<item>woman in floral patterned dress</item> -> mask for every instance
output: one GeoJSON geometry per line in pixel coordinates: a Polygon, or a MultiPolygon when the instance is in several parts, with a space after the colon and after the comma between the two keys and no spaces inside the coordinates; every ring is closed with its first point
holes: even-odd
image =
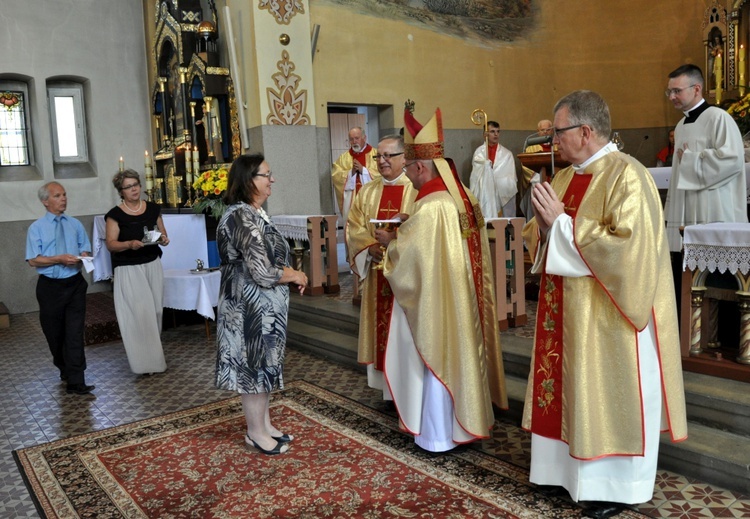
{"type": "Polygon", "coordinates": [[[241,155],[233,164],[229,173],[225,201],[229,207],[219,222],[217,233],[217,243],[221,260],[221,285],[218,305],[216,386],[221,389],[236,391],[241,394],[243,409],[247,424],[245,439],[246,444],[265,454],[280,454],[287,451],[294,436],[283,433],[271,424],[269,409],[270,391],[283,389],[283,370],[290,283],[296,285],[302,293],[307,283],[307,275],[290,267],[290,251],[287,243],[274,226],[261,206],[271,194],[271,186],[275,180],[263,155],[241,155]]]}

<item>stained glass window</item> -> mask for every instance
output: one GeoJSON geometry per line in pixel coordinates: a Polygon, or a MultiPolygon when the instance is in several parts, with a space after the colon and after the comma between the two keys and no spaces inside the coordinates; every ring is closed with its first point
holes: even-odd
{"type": "Polygon", "coordinates": [[[20,91],[6,90],[8,91],[0,91],[0,166],[29,165],[29,156],[24,92],[20,91]]]}

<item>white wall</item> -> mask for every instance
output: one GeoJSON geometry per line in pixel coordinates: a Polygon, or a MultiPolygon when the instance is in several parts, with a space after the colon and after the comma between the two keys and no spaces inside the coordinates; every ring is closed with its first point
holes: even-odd
{"type": "Polygon", "coordinates": [[[18,180],[3,180],[3,168],[0,168],[0,234],[8,245],[0,250],[0,300],[14,313],[37,310],[34,292],[36,274],[23,260],[26,225],[45,213],[35,191],[45,182],[55,180],[45,81],[56,76],[71,76],[88,79],[85,86],[90,159],[96,177],[61,180],[68,193],[68,214],[79,217],[105,213],[120,199],[111,184],[111,177],[117,170],[119,156],[124,156],[126,165],[142,172],[144,151],[150,148],[149,110],[143,13],[141,0],[2,0],[0,11],[0,49],[4,50],[0,64],[0,74],[15,74],[31,78],[29,85],[29,105],[37,174],[18,180]]]}

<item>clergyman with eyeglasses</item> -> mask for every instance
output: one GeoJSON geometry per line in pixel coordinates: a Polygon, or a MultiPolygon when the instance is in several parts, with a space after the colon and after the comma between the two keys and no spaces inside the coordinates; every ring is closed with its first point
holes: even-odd
{"type": "Polygon", "coordinates": [[[555,106],[553,142],[570,166],[557,172],[551,183],[534,184],[532,198],[535,216],[524,228],[524,238],[534,262],[531,272],[541,274],[537,323],[522,426],[531,432],[531,462],[529,479],[533,484],[565,487],[573,500],[585,502],[584,516],[600,518],[614,516],[627,504],[648,502],[653,496],[661,429],[670,432],[672,441],[686,440],[687,430],[675,299],[661,201],[650,172],[634,158],[619,151],[609,138],[611,131],[609,108],[599,94],[583,90],[564,96],[555,106]]]}
{"type": "Polygon", "coordinates": [[[382,391],[384,400],[389,401],[393,400],[383,375],[383,366],[394,297],[390,285],[383,275],[382,264],[384,249],[374,236],[376,226],[370,220],[390,220],[402,213],[411,214],[417,192],[405,173],[404,142],[400,134],[382,138],[378,144],[376,158],[381,178],[366,184],[354,200],[349,213],[345,232],[350,267],[357,277],[361,287],[361,304],[358,345],[358,362],[367,366],[368,386],[382,391]]]}
{"type": "Polygon", "coordinates": [[[708,104],[703,98],[704,78],[699,66],[687,64],[679,67],[670,73],[665,94],[674,107],[685,115],[675,128],[674,149],[672,168],[665,208],[668,238],[671,252],[679,253],[683,245],[679,230],[680,226],[717,222],[747,222],[746,182],[744,168],[744,153],[742,137],[737,124],[725,110],[708,104]]]}

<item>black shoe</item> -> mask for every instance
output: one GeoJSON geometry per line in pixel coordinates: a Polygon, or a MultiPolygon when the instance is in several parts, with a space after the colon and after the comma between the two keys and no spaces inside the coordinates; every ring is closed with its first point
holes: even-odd
{"type": "Polygon", "coordinates": [[[562,486],[550,485],[537,485],[537,490],[542,494],[547,497],[561,497],[569,495],[568,491],[562,486]]]}
{"type": "Polygon", "coordinates": [[[260,446],[246,434],[245,437],[245,442],[248,446],[253,448],[259,452],[266,455],[277,455],[287,453],[289,449],[288,445],[286,450],[281,450],[285,444],[279,441],[278,440],[276,445],[273,449],[269,450],[264,449],[260,446]]]}
{"type": "Polygon", "coordinates": [[[294,440],[294,435],[284,434],[278,437],[274,436],[270,436],[280,444],[288,443],[294,440]]]}
{"type": "Polygon", "coordinates": [[[67,382],[67,375],[63,372],[61,370],[60,375],[60,380],[67,382]]]}
{"type": "Polygon", "coordinates": [[[72,393],[82,395],[91,393],[95,389],[95,385],[87,385],[84,383],[79,384],[68,384],[67,389],[67,393],[72,393]]]}
{"type": "Polygon", "coordinates": [[[582,503],[585,507],[582,516],[596,519],[606,519],[617,515],[625,509],[625,505],[621,503],[598,501],[592,501],[588,502],[582,503]]]}

